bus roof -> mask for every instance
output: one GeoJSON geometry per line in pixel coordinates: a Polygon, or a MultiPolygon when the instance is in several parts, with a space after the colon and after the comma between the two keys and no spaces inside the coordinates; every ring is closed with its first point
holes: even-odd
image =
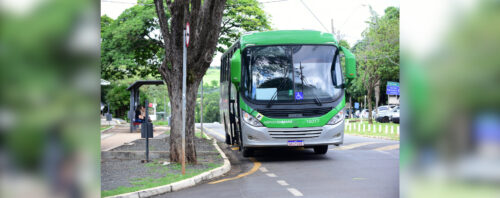
{"type": "Polygon", "coordinates": [[[250,45],[267,45],[290,44],[332,44],[337,45],[337,41],[336,41],[331,33],[327,33],[318,31],[310,30],[280,30],[276,31],[272,31],[260,32],[252,33],[247,35],[243,35],[240,40],[241,49],[242,49],[250,45]]]}

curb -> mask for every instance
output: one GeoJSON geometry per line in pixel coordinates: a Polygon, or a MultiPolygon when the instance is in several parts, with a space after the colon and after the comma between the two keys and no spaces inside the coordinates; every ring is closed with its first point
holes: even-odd
{"type": "Polygon", "coordinates": [[[213,140],[213,144],[224,160],[224,164],[220,167],[207,171],[193,177],[186,179],[173,183],[162,186],[155,187],[151,188],[128,193],[111,196],[105,198],[138,198],[149,197],[170,192],[177,191],[186,188],[194,186],[199,183],[213,178],[218,177],[226,173],[231,169],[231,165],[227,157],[217,144],[215,138],[209,138],[213,140]]]}
{"type": "Polygon", "coordinates": [[[103,133],[109,130],[114,128],[116,125],[112,125],[111,127],[104,130],[100,131],[100,133],[103,133]]]}
{"type": "Polygon", "coordinates": [[[386,137],[380,136],[365,135],[359,134],[355,134],[343,133],[345,134],[354,136],[365,137],[378,139],[389,140],[393,141],[397,141],[399,142],[400,140],[391,139],[386,137]]]}

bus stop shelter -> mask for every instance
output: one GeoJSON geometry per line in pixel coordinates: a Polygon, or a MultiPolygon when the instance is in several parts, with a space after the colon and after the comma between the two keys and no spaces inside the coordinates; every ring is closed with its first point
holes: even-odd
{"type": "Polygon", "coordinates": [[[136,127],[134,124],[135,112],[136,109],[140,104],[139,88],[143,85],[157,85],[164,84],[164,81],[160,80],[138,80],[132,84],[126,89],[130,91],[130,109],[128,115],[128,117],[130,121],[130,132],[131,132],[135,131],[136,127]]]}

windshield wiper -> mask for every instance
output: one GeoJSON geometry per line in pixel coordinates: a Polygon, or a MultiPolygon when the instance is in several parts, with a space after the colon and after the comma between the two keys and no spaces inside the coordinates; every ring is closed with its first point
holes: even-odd
{"type": "MultiPolygon", "coordinates": [[[[303,74],[302,69],[301,62],[299,62],[299,66],[300,70],[301,79],[302,93],[303,91],[304,85],[304,81],[308,82],[307,81],[304,75],[303,74]]],[[[319,98],[315,95],[314,96],[313,94],[315,103],[319,105],[320,106],[322,106],[322,104],[319,98]]],[[[307,86],[309,86],[309,84],[310,83],[306,83],[307,86]]]]}
{"type": "Polygon", "coordinates": [[[288,70],[284,71],[286,72],[284,78],[282,78],[279,85],[277,89],[271,98],[267,105],[268,108],[271,107],[275,100],[274,100],[277,96],[278,92],[285,84],[286,81],[287,83],[288,75],[288,70]]]}
{"type": "Polygon", "coordinates": [[[314,96],[315,102],[320,106],[322,106],[322,104],[318,97],[315,95],[314,96]]]}

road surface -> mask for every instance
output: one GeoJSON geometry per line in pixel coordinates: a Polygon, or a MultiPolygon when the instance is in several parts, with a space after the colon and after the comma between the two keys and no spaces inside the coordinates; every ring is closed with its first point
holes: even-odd
{"type": "MultiPolygon", "coordinates": [[[[399,197],[399,141],[394,141],[345,135],[344,144],[338,147],[331,145],[326,155],[315,155],[312,149],[271,149],[257,150],[253,158],[243,158],[240,152],[229,147],[225,147],[232,164],[232,170],[224,176],[188,189],[164,194],[156,197],[253,197],[257,198],[272,197],[357,197],[377,197],[384,198],[399,197]]],[[[220,124],[204,124],[207,133],[223,143],[224,137],[224,130],[220,124]]]]}

